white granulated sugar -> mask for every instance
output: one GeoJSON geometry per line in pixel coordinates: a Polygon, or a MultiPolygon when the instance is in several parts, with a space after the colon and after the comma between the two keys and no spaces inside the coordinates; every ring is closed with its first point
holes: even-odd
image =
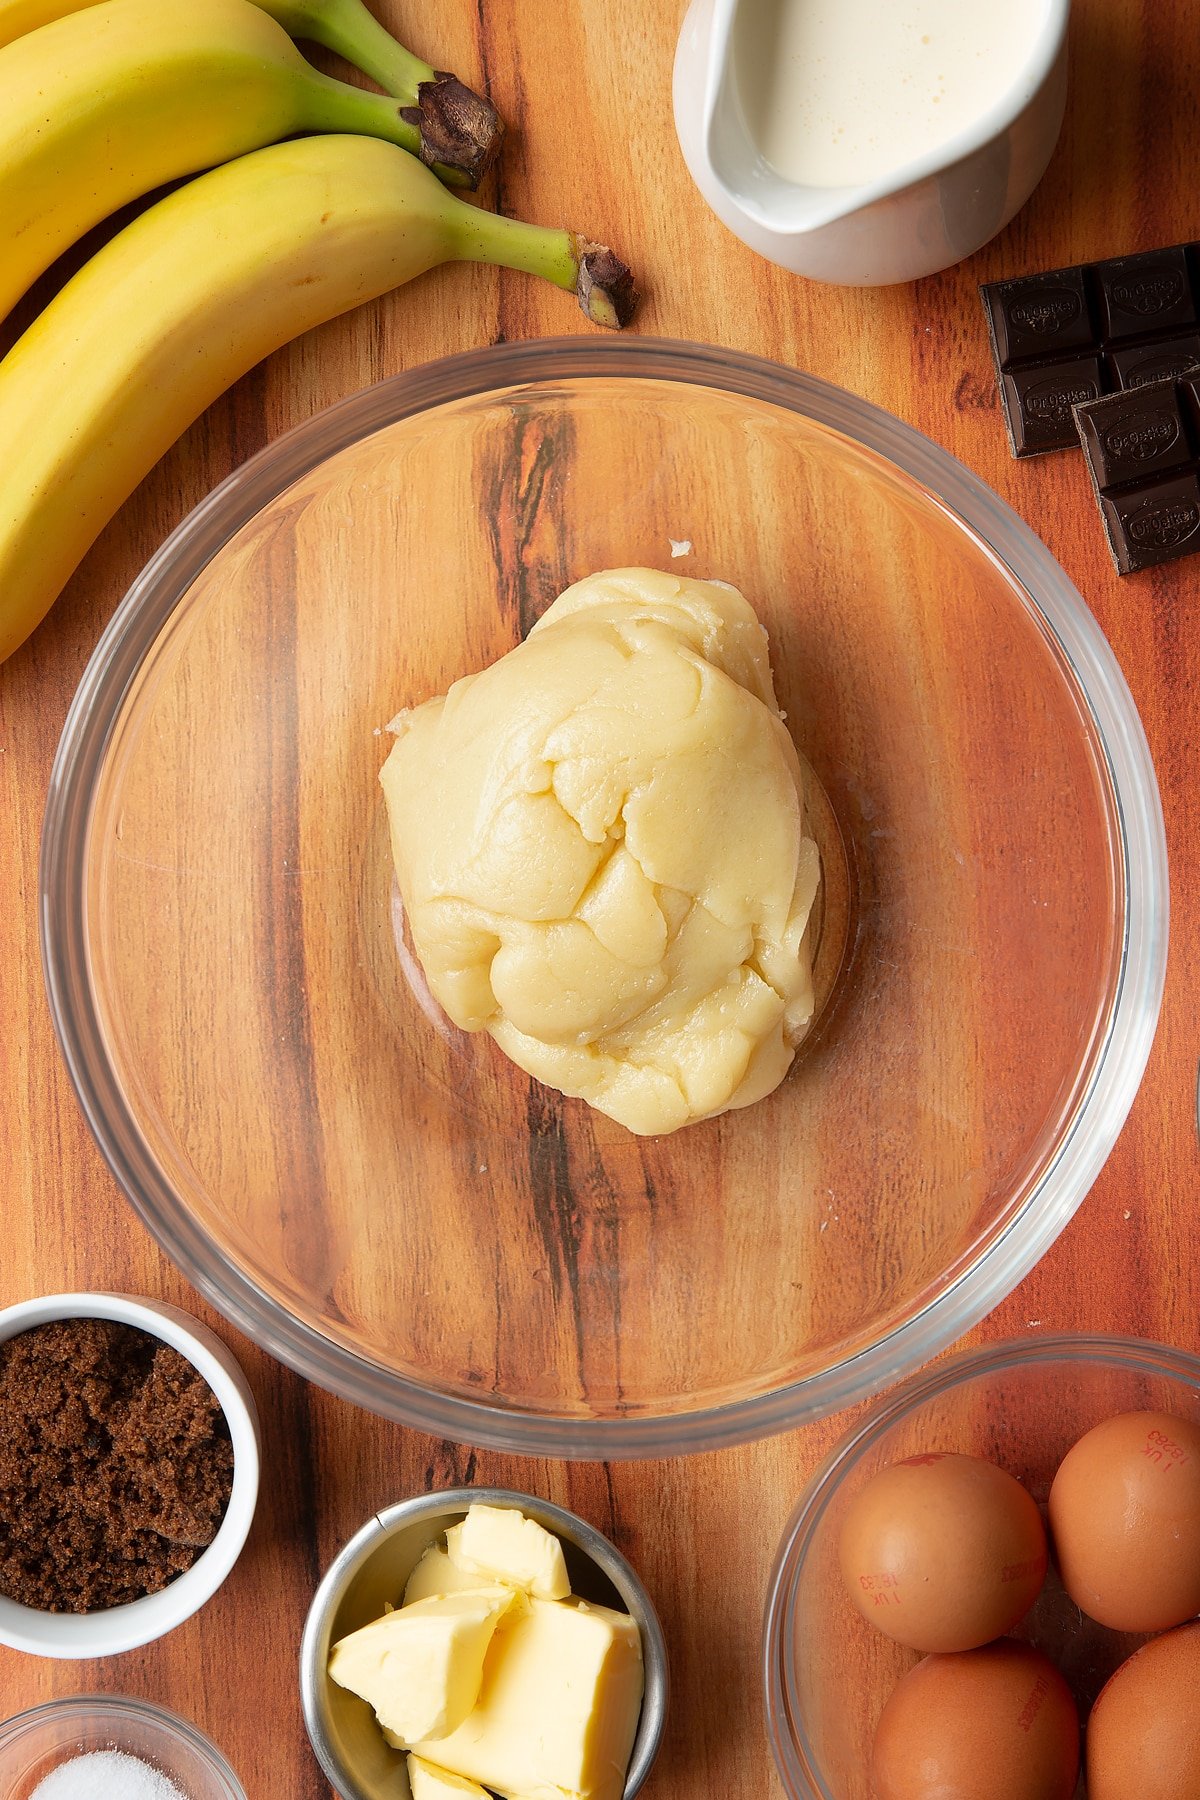
{"type": "Polygon", "coordinates": [[[171,1780],[139,1758],[120,1751],[101,1751],[82,1754],[60,1765],[41,1781],[29,1800],[187,1800],[187,1796],[171,1780]]]}

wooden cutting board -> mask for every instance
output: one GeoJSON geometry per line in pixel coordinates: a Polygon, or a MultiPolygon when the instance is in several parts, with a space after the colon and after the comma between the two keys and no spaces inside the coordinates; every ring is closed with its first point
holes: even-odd
{"type": "MultiPolygon", "coordinates": [[[[705,209],[683,167],[670,118],[670,68],[682,5],[615,0],[594,8],[509,0],[377,0],[381,16],[416,49],[489,89],[513,128],[489,204],[607,238],[635,264],[647,293],[635,330],[728,345],[815,372],[895,412],[964,460],[1039,531],[1092,606],[1125,668],[1159,769],[1173,869],[1171,961],[1160,1033],[1132,1116],[1091,1197],[1042,1265],[974,1336],[978,1339],[1064,1329],[1126,1330],[1194,1347],[1200,1327],[1200,1254],[1195,1235],[1197,1022],[1191,975],[1200,951],[1200,884],[1194,874],[1200,559],[1120,582],[1113,573],[1080,459],[1009,460],[975,287],[981,280],[1169,243],[1200,232],[1194,98],[1200,54],[1185,11],[1150,0],[1077,0],[1071,30],[1071,93],[1063,139],[1040,189],[1004,235],[964,266],[912,286],[872,292],[819,287],[768,266],[727,233],[705,209]]],[[[98,632],[129,582],[170,529],[243,458],[329,403],[403,367],[491,341],[588,330],[569,298],[518,277],[459,267],[436,272],[390,298],[310,334],[254,371],[190,430],[116,518],[41,631],[0,672],[0,1165],[4,1170],[0,1304],[69,1286],[114,1287],[174,1299],[208,1318],[241,1355],[259,1399],[266,1435],[263,1499],[247,1552],[213,1604],[165,1641],[107,1664],[54,1665],[0,1650],[0,1718],[54,1695],[109,1688],[155,1699],[192,1717],[224,1748],[252,1796],[316,1800],[328,1791],[308,1748],[298,1706],[295,1654],[308,1597],[335,1548],[379,1505],[428,1485],[477,1480],[533,1489],[586,1515],[632,1555],[663,1612],[675,1685],[667,1740],[648,1792],[657,1800],[779,1791],[763,1727],[758,1652],[763,1594],[776,1543],[805,1478],[849,1421],[844,1417],[763,1444],[682,1461],[601,1466],[522,1461],[428,1440],[359,1412],[283,1371],[209,1312],[160,1254],[118,1193],[90,1138],[58,1057],[43,992],[37,940],[37,846],[50,764],[66,710],[98,632]]]]}

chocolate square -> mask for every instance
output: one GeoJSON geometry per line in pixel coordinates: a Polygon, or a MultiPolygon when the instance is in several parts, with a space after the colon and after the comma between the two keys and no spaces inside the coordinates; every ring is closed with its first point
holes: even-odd
{"type": "Polygon", "coordinates": [[[1172,476],[1150,486],[1123,490],[1113,497],[1101,496],[1101,507],[1118,572],[1127,573],[1200,551],[1200,479],[1194,469],[1184,474],[1172,476]]]}
{"type": "Polygon", "coordinates": [[[1013,452],[1018,457],[1061,446],[1066,429],[1074,430],[1072,412],[1074,407],[1104,393],[1099,357],[1092,355],[1005,373],[1001,376],[1002,391],[1010,424],[1013,452]]]}
{"type": "Polygon", "coordinates": [[[1200,365],[1200,331],[1150,344],[1113,350],[1109,356],[1118,387],[1123,390],[1135,389],[1151,382],[1176,378],[1192,367],[1200,365]]]}
{"type": "Polygon", "coordinates": [[[1095,335],[1089,311],[1083,268],[1077,267],[1043,275],[987,285],[983,291],[990,318],[997,357],[1001,365],[1028,356],[1057,356],[1092,345],[1095,335]]]}
{"type": "Polygon", "coordinates": [[[1188,465],[1192,459],[1192,450],[1179,394],[1173,381],[1110,396],[1097,407],[1082,407],[1076,417],[1079,432],[1099,489],[1107,490],[1123,482],[1145,482],[1164,471],[1188,465]]]}
{"type": "Polygon", "coordinates": [[[1103,337],[1112,341],[1197,323],[1197,312],[1185,250],[1181,245],[1095,264],[1094,271],[1103,337]]]}

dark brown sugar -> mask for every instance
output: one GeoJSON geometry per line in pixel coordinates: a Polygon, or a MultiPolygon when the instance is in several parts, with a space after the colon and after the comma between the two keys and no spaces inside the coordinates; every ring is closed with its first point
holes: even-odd
{"type": "Polygon", "coordinates": [[[137,1328],[101,1319],[70,1319],[39,1325],[0,1344],[0,1594],[49,1612],[88,1612],[112,1607],[157,1591],[188,1569],[216,1534],[232,1489],[233,1453],[223,1412],[207,1382],[179,1352],[137,1328]]]}

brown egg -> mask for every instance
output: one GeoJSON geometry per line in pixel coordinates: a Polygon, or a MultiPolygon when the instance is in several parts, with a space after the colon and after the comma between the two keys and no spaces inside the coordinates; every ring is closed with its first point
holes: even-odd
{"type": "Polygon", "coordinates": [[[842,1574],[854,1603],[864,1616],[893,1639],[921,1651],[947,1652],[971,1649],[1001,1636],[1020,1620],[1041,1589],[1049,1560],[1045,1533],[1036,1504],[1015,1479],[991,1463],[967,1455],[935,1452],[906,1458],[883,1469],[852,1499],[840,1531],[839,1552],[842,1574]]]}
{"type": "Polygon", "coordinates": [[[1200,1795],[1200,1623],[1173,1630],[1141,1647],[1116,1670],[1097,1698],[1088,1721],[1086,1747],[1088,1800],[1193,1800],[1200,1795]]]}
{"type": "Polygon", "coordinates": [[[872,1758],[872,1773],[877,1800],[1069,1800],[1075,1789],[1079,1758],[1079,1727],[1074,1701],[1060,1673],[1046,1657],[1028,1645],[1007,1639],[963,1653],[928,1656],[901,1680],[884,1709],[876,1729],[872,1758]]]}
{"type": "Polygon", "coordinates": [[[1149,1632],[1167,1629],[1200,1613],[1200,1426],[1165,1413],[1147,1411],[1121,1414],[1098,1424],[1073,1446],[1058,1469],[1049,1498],[1049,1517],[1058,1565],[1065,1589],[1081,1610],[1100,1623],[1120,1631],[1149,1632]]]}

